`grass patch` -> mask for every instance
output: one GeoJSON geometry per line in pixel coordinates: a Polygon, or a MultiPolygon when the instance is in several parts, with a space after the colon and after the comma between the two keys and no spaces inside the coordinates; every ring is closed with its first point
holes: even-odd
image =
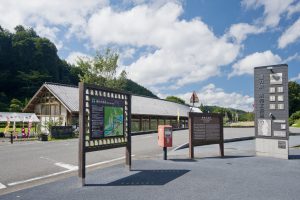
{"type": "Polygon", "coordinates": [[[294,124],[293,123],[292,127],[296,127],[300,128],[300,119],[296,120],[294,124]]]}
{"type": "Polygon", "coordinates": [[[244,121],[240,122],[228,123],[224,124],[225,127],[247,127],[254,126],[254,121],[244,121]]]}

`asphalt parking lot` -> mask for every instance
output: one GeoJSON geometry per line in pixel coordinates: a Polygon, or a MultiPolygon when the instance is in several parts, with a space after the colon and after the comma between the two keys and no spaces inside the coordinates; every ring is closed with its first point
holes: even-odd
{"type": "MultiPolygon", "coordinates": [[[[300,182],[300,148],[291,148],[291,152],[296,159],[285,160],[263,157],[256,157],[254,150],[254,140],[243,141],[225,144],[225,158],[220,158],[218,154],[218,149],[217,145],[212,145],[197,147],[195,149],[195,159],[191,160],[187,159],[186,149],[169,152],[169,160],[165,161],[159,158],[141,159],[133,159],[132,171],[130,171],[122,164],[115,165],[101,169],[95,170],[88,173],[86,179],[87,186],[81,187],[79,178],[75,176],[1,196],[0,200],[7,200],[20,199],[24,200],[39,199],[53,200],[56,199],[88,200],[98,199],[113,200],[124,199],[173,199],[177,200],[182,199],[240,199],[268,199],[272,200],[287,199],[299,199],[300,193],[298,186],[300,182]]],[[[300,136],[292,136],[291,140],[296,141],[300,141],[300,136]]]]}

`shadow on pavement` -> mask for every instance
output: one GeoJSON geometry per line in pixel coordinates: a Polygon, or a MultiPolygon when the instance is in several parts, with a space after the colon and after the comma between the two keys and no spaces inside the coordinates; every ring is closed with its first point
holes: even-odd
{"type": "Polygon", "coordinates": [[[190,171],[191,170],[175,170],[171,169],[169,170],[133,170],[136,171],[140,171],[137,173],[132,175],[113,182],[106,184],[85,184],[85,186],[125,186],[152,185],[164,185],[171,181],[175,180],[176,179],[190,171]]]}
{"type": "Polygon", "coordinates": [[[299,148],[300,146],[293,146],[295,147],[290,147],[289,150],[289,159],[294,160],[300,159],[300,148],[299,148]]]}
{"type": "Polygon", "coordinates": [[[168,159],[168,160],[176,162],[197,162],[197,160],[191,159],[168,159]]]}
{"type": "Polygon", "coordinates": [[[300,155],[289,155],[289,159],[293,160],[296,159],[300,159],[300,155]]]}
{"type": "Polygon", "coordinates": [[[232,159],[239,158],[243,158],[256,157],[252,155],[237,155],[235,156],[231,155],[227,155],[223,157],[218,156],[216,157],[204,157],[200,159],[232,159]]]}

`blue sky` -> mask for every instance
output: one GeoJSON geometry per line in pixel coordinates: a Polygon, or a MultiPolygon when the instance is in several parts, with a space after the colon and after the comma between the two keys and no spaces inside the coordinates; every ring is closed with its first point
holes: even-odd
{"type": "Polygon", "coordinates": [[[59,56],[71,63],[75,63],[78,56],[92,57],[96,51],[110,47],[120,54],[119,66],[120,70],[125,69],[131,79],[148,88],[162,98],[172,94],[188,101],[192,91],[196,91],[202,103],[206,105],[217,105],[236,108],[251,111],[253,103],[253,67],[258,66],[285,63],[289,65],[289,79],[300,82],[300,55],[299,51],[300,27],[300,0],[294,0],[178,0],[88,0],[84,1],[74,0],[31,0],[27,1],[15,0],[2,0],[0,4],[0,25],[12,31],[15,26],[19,24],[34,28],[38,34],[48,38],[56,44],[59,56]]]}

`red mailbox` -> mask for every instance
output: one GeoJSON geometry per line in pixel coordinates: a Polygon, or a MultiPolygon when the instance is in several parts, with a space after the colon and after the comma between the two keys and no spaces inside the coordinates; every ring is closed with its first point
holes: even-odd
{"type": "Polygon", "coordinates": [[[159,125],[158,128],[158,145],[162,147],[172,147],[172,126],[168,125],[159,125]]]}

